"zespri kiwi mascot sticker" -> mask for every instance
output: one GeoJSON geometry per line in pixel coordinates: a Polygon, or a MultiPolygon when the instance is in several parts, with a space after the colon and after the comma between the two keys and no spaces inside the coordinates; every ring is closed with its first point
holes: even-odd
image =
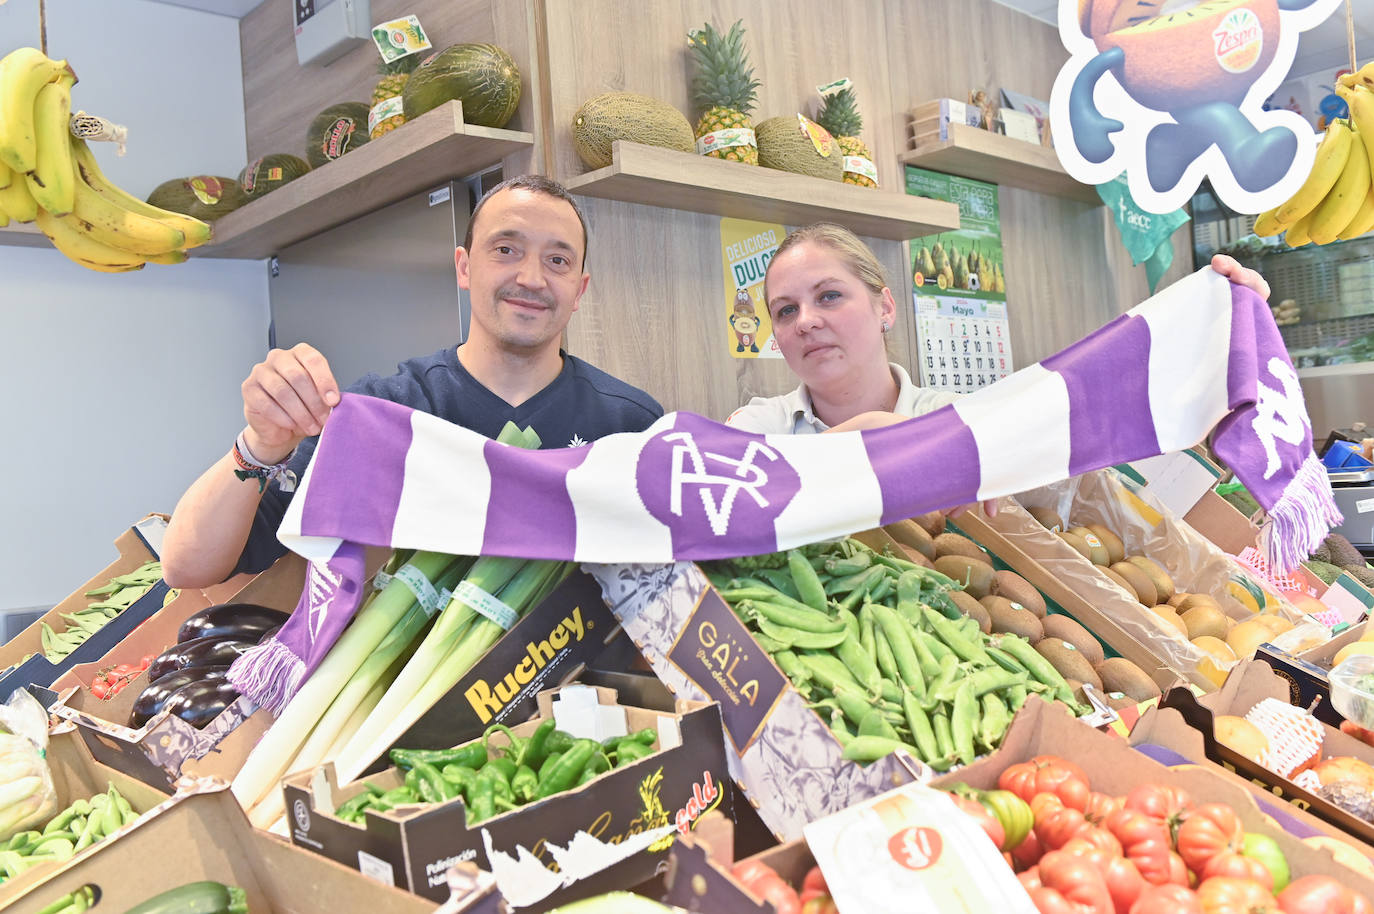
{"type": "Polygon", "coordinates": [[[1316,145],[1312,128],[1298,113],[1284,110],[1263,111],[1263,103],[1287,76],[1297,50],[1299,34],[1325,21],[1343,0],[1060,0],[1058,23],[1061,38],[1072,56],[1055,80],[1050,104],[1055,144],[1061,162],[1074,178],[1097,186],[1126,171],[1132,196],[1143,208],[1156,213],[1173,212],[1187,202],[1205,176],[1227,205],[1241,213],[1256,213],[1277,205],[1297,191],[1312,167],[1316,145]]]}

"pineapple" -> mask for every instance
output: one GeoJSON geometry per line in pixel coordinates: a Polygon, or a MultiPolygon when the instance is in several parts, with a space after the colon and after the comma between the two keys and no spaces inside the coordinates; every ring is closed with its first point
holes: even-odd
{"type": "Polygon", "coordinates": [[[697,72],[692,85],[693,101],[704,111],[695,128],[695,136],[699,140],[708,134],[729,129],[749,130],[751,141],[745,145],[720,146],[703,153],[708,156],[758,165],[757,143],[752,138],[751,112],[756,102],[756,93],[759,83],[755,80],[744,49],[741,21],[737,21],[723,37],[709,22],[704,27],[689,34],[689,45],[696,62],[697,72]]]}
{"type": "MultiPolygon", "coordinates": [[[[873,169],[872,152],[859,136],[862,126],[862,119],[857,108],[855,94],[852,86],[846,78],[821,89],[824,99],[816,120],[835,137],[844,156],[861,158],[867,161],[866,169],[873,169]]],[[[852,170],[847,159],[843,179],[844,183],[873,188],[877,187],[876,180],[868,174],[852,170]]]]}
{"type": "Polygon", "coordinates": [[[412,53],[388,62],[382,62],[377,69],[382,76],[373,90],[370,103],[373,111],[369,136],[374,139],[397,128],[405,122],[401,104],[401,95],[407,81],[420,62],[420,54],[412,53]],[[394,99],[387,108],[379,111],[376,106],[394,99]]]}

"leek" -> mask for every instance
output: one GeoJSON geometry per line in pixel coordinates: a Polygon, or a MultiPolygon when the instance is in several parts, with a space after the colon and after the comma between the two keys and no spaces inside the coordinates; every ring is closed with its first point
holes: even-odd
{"type": "MultiPolygon", "coordinates": [[[[314,672],[303,684],[249,755],[231,788],[244,809],[256,806],[268,792],[275,788],[315,726],[351,678],[405,616],[417,600],[403,580],[393,580],[372,602],[357,614],[314,672]]],[[[419,551],[412,557],[411,564],[429,580],[434,581],[455,559],[452,555],[419,551]]]]}

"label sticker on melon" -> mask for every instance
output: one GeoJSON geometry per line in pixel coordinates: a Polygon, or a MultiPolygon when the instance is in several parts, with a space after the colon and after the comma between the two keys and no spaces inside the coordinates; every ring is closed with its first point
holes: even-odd
{"type": "Polygon", "coordinates": [[[819,125],[802,115],[798,113],[799,126],[802,134],[810,139],[818,155],[828,158],[834,150],[836,143],[831,134],[819,125]]]}
{"type": "Polygon", "coordinates": [[[349,143],[356,128],[354,120],[348,117],[343,117],[336,120],[325,133],[321,146],[321,150],[325,157],[332,160],[339,158],[348,151],[349,143]]]}
{"type": "Polygon", "coordinates": [[[382,122],[394,116],[403,116],[403,102],[402,97],[398,95],[379,102],[370,109],[368,121],[369,134],[373,133],[382,122]]]}
{"type": "Polygon", "coordinates": [[[843,159],[843,171],[856,174],[877,182],[878,177],[876,167],[873,161],[865,157],[845,155],[843,159]]]}
{"type": "Polygon", "coordinates": [[[702,155],[708,155],[716,150],[739,146],[757,146],[755,131],[751,128],[726,128],[705,134],[698,138],[696,142],[697,152],[702,155]]]}
{"type": "Polygon", "coordinates": [[[205,205],[214,205],[218,203],[223,195],[223,185],[217,178],[210,176],[198,176],[188,180],[187,184],[197,198],[205,205]]]}
{"type": "Polygon", "coordinates": [[[404,17],[379,24],[372,29],[372,37],[384,61],[390,63],[407,55],[431,48],[432,45],[415,15],[404,17]]]}
{"type": "Polygon", "coordinates": [[[255,191],[257,182],[257,173],[263,162],[263,158],[259,158],[250,164],[245,170],[241,182],[241,186],[245,193],[251,194],[255,191]]]}
{"type": "Polygon", "coordinates": [[[1246,72],[1253,68],[1260,58],[1263,47],[1263,27],[1258,17],[1248,9],[1240,8],[1227,15],[1212,34],[1216,59],[1221,67],[1229,73],[1237,74],[1246,72]]]}

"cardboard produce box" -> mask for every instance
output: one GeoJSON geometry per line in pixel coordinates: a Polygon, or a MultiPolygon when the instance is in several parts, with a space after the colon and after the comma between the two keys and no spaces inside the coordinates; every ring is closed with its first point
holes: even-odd
{"type": "Polygon", "coordinates": [[[1344,719],[1331,703],[1328,673],[1337,654],[1346,644],[1362,639],[1368,623],[1362,622],[1348,628],[1325,643],[1309,650],[1295,654],[1282,650],[1271,644],[1264,644],[1256,651],[1255,659],[1268,665],[1274,673],[1287,683],[1289,691],[1289,702],[1296,706],[1309,709],[1318,719],[1338,728],[1344,719]]]}
{"type": "MultiPolygon", "coordinates": [[[[421,914],[434,910],[434,903],[364,878],[356,872],[251,827],[225,784],[211,780],[187,783],[187,792],[177,794],[130,826],[107,853],[78,855],[70,864],[8,896],[6,910],[12,914],[36,914],[55,900],[89,884],[100,891],[99,910],[121,912],[165,891],[195,881],[212,880],[243,889],[249,911],[256,913],[326,911],[342,914],[376,914],[382,912],[421,914]]],[[[498,908],[489,894],[453,911],[494,914],[498,908]]]]}
{"type": "MultiPolygon", "coordinates": [[[[56,815],[78,800],[90,798],[105,792],[112,786],[125,798],[135,812],[146,813],[168,800],[166,794],[95,761],[70,725],[61,724],[50,733],[46,759],[52,775],[57,799],[56,815]]],[[[46,882],[50,877],[94,858],[117,855],[110,852],[136,825],[129,825],[112,835],[90,845],[62,864],[50,863],[37,866],[16,877],[0,882],[0,907],[9,910],[33,888],[46,882]]],[[[46,823],[35,826],[40,832],[46,823]]]]}
{"type": "Polygon", "coordinates": [[[806,823],[911,780],[928,779],[934,772],[917,760],[895,754],[865,766],[843,760],[841,744],[707,580],[701,569],[691,562],[671,565],[587,565],[600,583],[606,602],[660,680],[680,699],[719,702],[725,728],[730,774],[778,840],[798,839],[806,823]]]}
{"type": "Polygon", "coordinates": [[[1280,845],[1294,876],[1317,874],[1329,875],[1374,901],[1374,879],[1337,862],[1327,850],[1308,845],[1274,824],[1258,806],[1251,792],[1208,767],[1198,765],[1171,769],[1129,746],[1126,741],[1096,731],[1073,719],[1066,711],[1032,697],[1014,719],[1000,749],[970,765],[936,779],[931,786],[948,787],[960,781],[981,789],[995,789],[998,776],[1010,765],[1041,755],[1056,755],[1077,763],[1089,777],[1092,790],[1122,797],[1138,784],[1153,783],[1181,788],[1197,802],[1216,802],[1231,806],[1247,831],[1269,835],[1280,845]]]}
{"type": "MultiPolygon", "coordinates": [[[[958,519],[962,527],[1057,601],[1071,591],[1081,614],[1068,611],[1118,653],[1142,667],[1163,689],[1175,678],[1184,678],[1209,691],[1216,688],[1233,661],[1214,661],[1186,638],[1173,624],[1148,609],[1061,538],[1043,527],[1025,508],[1032,507],[1052,509],[1070,526],[1103,524],[1123,541],[1126,555],[1142,555],[1160,564],[1173,580],[1177,592],[1209,594],[1229,617],[1241,622],[1257,614],[1237,597],[1240,593],[1263,594],[1262,585],[1237,562],[1147,497],[1136,494],[1112,470],[1087,474],[999,501],[999,511],[993,519],[973,510],[958,519]]],[[[1276,613],[1319,634],[1326,632],[1276,594],[1268,594],[1276,613]]]]}
{"type": "MultiPolygon", "coordinates": [[[[1201,733],[1205,758],[1266,788],[1274,795],[1305,810],[1367,844],[1374,845],[1374,823],[1359,818],[1288,779],[1260,765],[1213,738],[1213,715],[1232,715],[1242,717],[1260,701],[1271,697],[1286,702],[1290,699],[1288,683],[1261,661],[1247,660],[1237,665],[1221,690],[1198,699],[1183,690],[1174,690],[1164,696],[1159,708],[1173,708],[1192,727],[1201,733]]],[[[1349,756],[1374,765],[1374,748],[1322,721],[1323,737],[1321,759],[1349,756]]]]}
{"type": "MultiPolygon", "coordinates": [[[[660,751],[602,774],[586,784],[469,826],[462,798],[439,804],[401,807],[381,813],[369,810],[361,826],[333,816],[337,807],[366,789],[363,780],[339,786],[332,765],[288,776],[283,783],[293,841],[377,879],[437,900],[446,896],[445,872],[454,862],[472,862],[496,875],[505,892],[529,890],[532,895],[554,889],[521,909],[536,913],[575,899],[637,884],[654,875],[676,833],[687,833],[701,816],[713,809],[730,812],[720,707],[683,701],[673,714],[617,705],[614,692],[579,685],[538,694],[540,717],[510,728],[518,736],[529,736],[543,719],[552,716],[575,736],[587,731],[568,723],[622,716],[624,733],[651,727],[658,731],[660,751]],[[608,845],[574,866],[569,848],[588,836],[608,845]],[[585,873],[579,881],[553,889],[561,880],[544,869],[557,862],[560,871],[585,873]],[[646,848],[621,859],[610,847],[630,847],[640,835],[653,840],[646,848]]],[[[386,791],[404,783],[402,772],[394,768],[363,779],[386,791]]],[[[505,744],[504,735],[492,734],[491,749],[505,744]]]]}
{"type": "Polygon", "coordinates": [[[102,587],[113,577],[128,573],[157,558],[157,554],[137,528],[133,526],[114,540],[120,556],[96,574],[14,638],[0,646],[0,668],[8,671],[0,675],[0,702],[17,688],[29,685],[48,686],[75,665],[99,660],[142,622],[159,610],[168,599],[168,587],[159,580],[139,599],[114,617],[60,661],[52,663],[43,655],[42,626],[46,624],[59,633],[69,625],[62,616],[84,608],[103,598],[85,596],[86,592],[102,587]]]}
{"type": "MultiPolygon", "coordinates": [[[[479,735],[493,720],[523,720],[534,711],[537,690],[571,678],[597,651],[616,626],[594,582],[586,575],[574,574],[524,617],[474,665],[473,669],[397,742],[415,748],[441,747],[479,735]]],[[[64,694],[52,713],[77,724],[95,758],[165,790],[179,776],[217,776],[231,781],[274,718],[242,696],[201,730],[167,713],[158,714],[139,729],[126,726],[135,700],[148,683],[142,673],[111,700],[97,699],[86,687],[96,669],[77,669],[58,683],[64,694]]],[[[290,552],[221,602],[249,602],[288,612],[294,611],[304,581],[306,562],[290,552]]],[[[130,637],[106,660],[131,661],[172,645],[181,622],[201,607],[192,602],[182,608],[180,599],[130,637]]],[[[370,551],[368,566],[373,571],[385,562],[386,550],[370,551]]]]}

